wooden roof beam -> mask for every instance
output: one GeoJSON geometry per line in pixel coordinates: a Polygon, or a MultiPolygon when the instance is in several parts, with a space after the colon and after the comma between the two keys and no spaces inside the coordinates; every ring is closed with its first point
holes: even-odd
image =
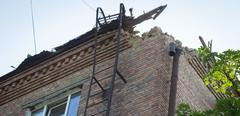
{"type": "Polygon", "coordinates": [[[158,17],[167,6],[168,5],[162,5],[164,6],[160,6],[146,13],[144,13],[144,14],[139,16],[133,20],[132,25],[133,26],[134,26],[143,22],[144,21],[148,20],[152,18],[154,20],[158,17]]]}

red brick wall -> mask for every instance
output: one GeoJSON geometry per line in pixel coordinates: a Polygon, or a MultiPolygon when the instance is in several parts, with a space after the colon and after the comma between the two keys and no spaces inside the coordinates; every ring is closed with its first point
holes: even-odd
{"type": "MultiPolygon", "coordinates": [[[[129,42],[134,46],[120,54],[119,70],[128,82],[125,84],[118,79],[116,82],[113,97],[111,115],[118,116],[163,116],[167,115],[169,91],[170,91],[170,82],[172,59],[168,54],[167,48],[170,41],[173,41],[173,37],[163,33],[158,29],[155,28],[145,35],[144,40],[140,38],[135,38],[128,36],[129,42]]],[[[177,103],[186,102],[199,109],[206,109],[214,107],[215,102],[215,98],[204,85],[202,81],[194,71],[187,61],[187,59],[184,54],[180,58],[178,87],[177,96],[177,103]]],[[[84,77],[89,76],[91,71],[91,67],[89,67],[72,74],[52,83],[26,95],[0,106],[0,114],[4,116],[24,116],[24,110],[21,106],[25,103],[37,99],[41,96],[47,95],[81,79],[84,77]]],[[[88,88],[88,82],[84,83],[81,93],[82,95],[80,106],[79,115],[84,111],[86,95],[88,88]]],[[[97,69],[102,69],[113,64],[113,60],[109,60],[98,65],[97,69]]],[[[111,69],[109,72],[104,72],[98,75],[98,79],[106,75],[111,73],[111,69]]],[[[107,80],[105,80],[103,85],[107,87],[107,80]]],[[[102,105],[99,109],[92,109],[97,110],[104,108],[102,105]]],[[[98,99],[102,99],[100,95],[98,99]]],[[[94,103],[94,100],[90,101],[94,103]]]]}
{"type": "MultiPolygon", "coordinates": [[[[116,83],[116,87],[114,93],[112,111],[112,115],[120,116],[163,116],[167,115],[168,103],[170,88],[170,80],[171,72],[172,58],[168,56],[168,45],[170,41],[173,41],[173,37],[170,36],[163,33],[159,30],[154,29],[145,35],[145,39],[143,40],[140,39],[132,41],[134,47],[122,53],[120,59],[120,70],[127,80],[128,82],[127,84],[123,84],[120,80],[116,83]]],[[[185,103],[189,103],[193,108],[200,109],[206,109],[213,108],[215,103],[215,98],[205,86],[201,80],[193,69],[189,64],[187,60],[189,56],[184,51],[180,58],[179,71],[179,76],[177,96],[177,104],[184,102],[185,103]]],[[[84,107],[84,103],[81,107],[83,112],[84,107]]]]}

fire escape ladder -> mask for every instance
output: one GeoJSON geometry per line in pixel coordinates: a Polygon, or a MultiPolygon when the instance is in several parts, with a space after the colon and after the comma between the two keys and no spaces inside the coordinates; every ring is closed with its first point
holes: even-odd
{"type": "Polygon", "coordinates": [[[118,64],[120,48],[121,31],[122,29],[123,18],[125,11],[124,5],[121,2],[120,6],[120,10],[119,14],[110,15],[106,17],[105,16],[103,10],[99,7],[96,12],[96,31],[94,41],[94,49],[93,62],[93,66],[92,75],[90,80],[89,89],[87,94],[86,103],[84,114],[84,116],[95,116],[99,115],[103,116],[110,116],[111,105],[114,87],[116,75],[117,76],[125,83],[127,82],[121,74],[118,69],[118,64]],[[96,58],[97,53],[98,35],[99,28],[103,27],[102,26],[102,25],[110,23],[113,20],[118,20],[118,26],[115,54],[114,60],[114,64],[111,66],[101,71],[103,71],[108,69],[112,69],[112,74],[101,79],[99,79],[95,75],[99,72],[96,72],[97,56],[96,58]],[[98,98],[95,97],[99,95],[102,95],[103,99],[99,100],[93,104],[90,104],[90,100],[93,99],[93,100],[98,98]],[[109,79],[110,82],[108,83],[107,87],[104,88],[103,84],[100,83],[101,80],[103,80],[104,79],[109,79]],[[101,107],[101,110],[97,109],[95,109],[93,110],[98,112],[94,112],[88,108],[98,107],[96,106],[100,104],[102,104],[104,107],[105,108],[101,107]],[[97,85],[100,89],[100,91],[96,92],[97,91],[93,92],[95,88],[91,87],[95,84],[97,84],[97,85]]]}

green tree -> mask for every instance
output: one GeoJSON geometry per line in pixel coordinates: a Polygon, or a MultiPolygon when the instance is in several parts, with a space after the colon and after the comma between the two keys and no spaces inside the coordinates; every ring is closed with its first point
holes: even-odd
{"type": "Polygon", "coordinates": [[[240,100],[238,99],[233,98],[229,98],[227,99],[223,99],[217,100],[217,102],[215,108],[211,110],[203,111],[199,111],[192,109],[191,109],[189,105],[184,103],[178,105],[176,112],[177,116],[240,116],[240,100]]]}
{"type": "Polygon", "coordinates": [[[208,48],[204,47],[202,47],[198,49],[198,56],[202,59],[205,64],[210,65],[211,65],[211,67],[207,75],[205,75],[204,80],[205,84],[213,86],[214,89],[218,92],[224,93],[234,97],[240,97],[240,80],[239,82],[240,76],[240,50],[232,50],[230,49],[221,53],[215,52],[211,52],[208,48]]]}

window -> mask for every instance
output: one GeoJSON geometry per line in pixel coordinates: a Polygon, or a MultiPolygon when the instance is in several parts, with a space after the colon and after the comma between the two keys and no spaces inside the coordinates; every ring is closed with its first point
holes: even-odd
{"type": "Polygon", "coordinates": [[[77,116],[78,109],[80,101],[80,92],[78,92],[73,94],[72,94],[68,96],[63,99],[56,101],[56,102],[45,105],[43,108],[37,109],[32,111],[31,116],[77,116]]]}

